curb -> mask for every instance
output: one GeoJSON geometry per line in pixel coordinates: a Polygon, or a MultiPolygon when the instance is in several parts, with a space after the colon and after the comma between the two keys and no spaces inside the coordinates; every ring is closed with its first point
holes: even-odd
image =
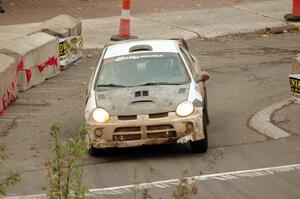
{"type": "Polygon", "coordinates": [[[293,99],[290,98],[274,104],[258,112],[253,116],[250,119],[248,124],[250,128],[251,128],[268,137],[273,139],[277,139],[287,137],[291,135],[280,128],[274,125],[271,121],[272,114],[288,105],[293,103],[293,99]]]}
{"type": "Polygon", "coordinates": [[[294,24],[291,24],[287,23],[289,24],[275,27],[268,27],[265,29],[265,33],[272,34],[278,34],[286,32],[291,32],[299,30],[299,27],[294,24]]]}

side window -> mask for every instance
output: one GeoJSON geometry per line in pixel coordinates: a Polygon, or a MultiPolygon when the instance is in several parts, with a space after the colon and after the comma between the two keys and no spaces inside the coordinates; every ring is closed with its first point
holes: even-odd
{"type": "Polygon", "coordinates": [[[91,85],[89,86],[93,87],[94,90],[98,87],[96,86],[99,78],[100,70],[101,72],[101,67],[104,57],[107,48],[104,48],[102,52],[98,57],[98,60],[95,68],[93,72],[93,76],[90,83],[91,85]],[[94,83],[94,85],[91,84],[94,83]],[[94,82],[92,81],[95,80],[94,82]]]}
{"type": "Polygon", "coordinates": [[[180,47],[182,53],[184,58],[187,63],[190,70],[194,79],[195,81],[196,79],[196,74],[193,61],[192,57],[191,57],[185,49],[180,47]]]}

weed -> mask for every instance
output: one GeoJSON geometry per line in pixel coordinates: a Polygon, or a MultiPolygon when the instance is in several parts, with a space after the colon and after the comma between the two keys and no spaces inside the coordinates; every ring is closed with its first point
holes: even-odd
{"type": "MultiPolygon", "coordinates": [[[[189,178],[189,173],[187,169],[184,169],[178,183],[175,188],[175,189],[171,195],[171,199],[191,199],[198,194],[198,189],[196,180],[190,177],[189,178]]],[[[142,193],[141,198],[144,199],[151,199],[153,198],[151,194],[150,193],[150,188],[152,187],[151,182],[149,179],[149,176],[146,177],[147,179],[146,183],[142,183],[142,184],[139,183],[137,175],[138,171],[136,167],[134,167],[133,170],[133,183],[134,187],[132,191],[133,193],[133,199],[137,199],[138,197],[138,193],[140,192],[142,193]]],[[[155,170],[152,166],[150,169],[150,174],[153,174],[155,170]]]]}
{"type": "MultiPolygon", "coordinates": [[[[19,182],[21,178],[19,172],[15,171],[13,172],[11,172],[8,176],[0,177],[0,196],[2,196],[6,195],[6,191],[9,186],[12,186],[19,182]]],[[[5,153],[5,145],[2,143],[0,143],[0,164],[2,165],[4,161],[8,159],[8,157],[5,153]]]]}
{"type": "Polygon", "coordinates": [[[189,174],[188,170],[186,169],[184,169],[182,175],[176,188],[172,195],[172,199],[192,199],[193,197],[193,196],[197,195],[198,190],[196,182],[192,178],[188,178],[189,174]]]}
{"type": "Polygon", "coordinates": [[[47,157],[45,161],[45,166],[47,169],[47,187],[49,191],[48,195],[49,199],[84,199],[85,195],[88,191],[87,187],[82,184],[83,168],[83,162],[86,155],[87,142],[85,138],[89,128],[85,125],[80,128],[79,133],[75,137],[70,139],[66,142],[59,141],[59,137],[61,134],[61,127],[57,124],[53,124],[50,129],[50,135],[54,138],[53,159],[47,157]]]}

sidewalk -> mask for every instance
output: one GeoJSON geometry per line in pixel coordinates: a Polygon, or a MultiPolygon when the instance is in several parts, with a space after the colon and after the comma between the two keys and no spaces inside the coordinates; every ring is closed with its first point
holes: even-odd
{"type": "MultiPolygon", "coordinates": [[[[196,37],[211,38],[228,34],[244,33],[257,31],[262,29],[286,25],[286,23],[283,19],[284,14],[291,12],[292,6],[291,1],[283,0],[270,0],[261,2],[233,5],[228,7],[216,8],[210,8],[193,10],[169,12],[141,15],[131,17],[132,30],[132,34],[142,38],[154,38],[152,37],[164,38],[183,37],[187,39],[196,37]]],[[[84,48],[102,48],[105,43],[109,42],[111,35],[118,33],[119,17],[106,17],[104,18],[86,19],[82,20],[83,24],[83,33],[85,41],[84,48]]],[[[31,23],[31,24],[0,26],[0,48],[6,45],[11,40],[22,37],[31,32],[39,23],[31,23]]]]}

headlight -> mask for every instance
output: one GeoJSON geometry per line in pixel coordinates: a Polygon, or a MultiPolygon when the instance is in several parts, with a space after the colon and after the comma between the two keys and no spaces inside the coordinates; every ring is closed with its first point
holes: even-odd
{"type": "Polygon", "coordinates": [[[92,116],[95,121],[103,123],[109,121],[109,113],[105,110],[101,108],[97,108],[93,111],[92,116]]]}
{"type": "Polygon", "coordinates": [[[188,116],[193,113],[194,109],[194,107],[192,103],[188,101],[186,101],[181,103],[177,106],[176,110],[176,114],[179,116],[183,117],[188,116]]]}

